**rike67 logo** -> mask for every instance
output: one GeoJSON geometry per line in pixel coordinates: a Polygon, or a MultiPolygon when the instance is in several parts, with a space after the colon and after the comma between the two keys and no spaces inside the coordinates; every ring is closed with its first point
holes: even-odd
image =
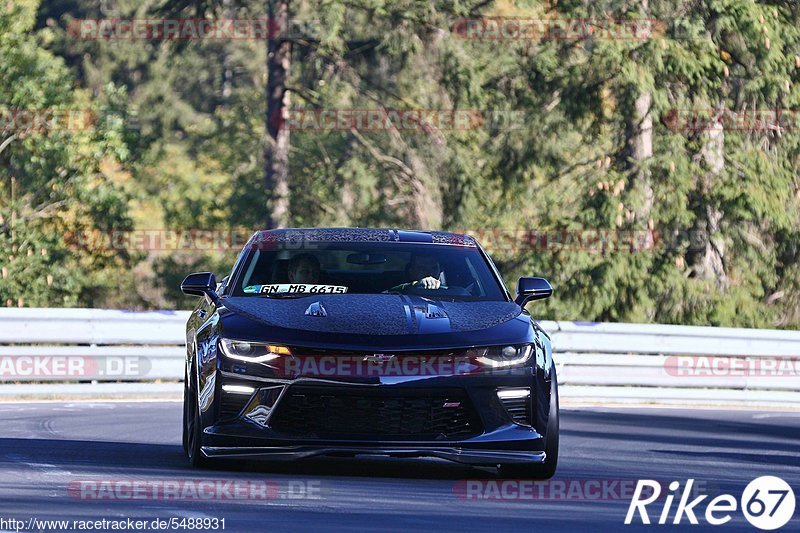
{"type": "MultiPolygon", "coordinates": [[[[740,510],[748,522],[755,527],[762,530],[775,530],[785,525],[792,519],[795,508],[795,495],[789,484],[779,477],[771,476],[762,476],[749,483],[738,501],[732,494],[721,494],[706,502],[708,495],[701,494],[692,500],[694,479],[688,479],[682,489],[679,480],[670,483],[659,515],[652,518],[660,525],[667,524],[672,514],[672,524],[681,524],[684,519],[694,526],[699,524],[698,516],[709,525],[723,525],[731,521],[734,513],[740,510]],[[677,496],[678,502],[673,515],[672,508],[677,496]],[[705,511],[701,513],[702,505],[705,501],[705,511]]],[[[658,511],[657,507],[661,502],[662,485],[654,480],[638,480],[624,523],[628,525],[633,523],[637,515],[642,524],[651,524],[651,519],[647,506],[659,501],[657,505],[651,507],[650,512],[658,511]]]]}

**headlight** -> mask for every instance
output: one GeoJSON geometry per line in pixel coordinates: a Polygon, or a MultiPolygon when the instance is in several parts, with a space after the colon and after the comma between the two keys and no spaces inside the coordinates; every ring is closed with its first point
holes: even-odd
{"type": "Polygon", "coordinates": [[[250,362],[261,363],[271,361],[278,358],[291,355],[291,351],[287,346],[237,340],[222,338],[220,341],[220,347],[225,356],[234,359],[250,362]]]}
{"type": "Polygon", "coordinates": [[[470,349],[467,353],[469,357],[474,357],[479,363],[496,368],[514,366],[524,364],[530,360],[533,352],[531,344],[519,345],[496,346],[470,349]]]}

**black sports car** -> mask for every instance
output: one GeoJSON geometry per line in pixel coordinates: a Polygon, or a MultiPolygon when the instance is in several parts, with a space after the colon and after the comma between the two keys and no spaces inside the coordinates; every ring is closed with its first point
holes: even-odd
{"type": "Polygon", "coordinates": [[[546,478],[553,476],[557,465],[559,430],[558,392],[550,339],[524,309],[526,301],[549,297],[553,291],[546,279],[523,277],[518,280],[516,299],[512,299],[491,259],[472,237],[458,234],[384,229],[287,229],[256,232],[248,241],[230,273],[219,285],[210,272],[189,274],[180,286],[184,293],[203,297],[188,321],[183,433],[183,446],[192,465],[202,466],[214,458],[298,459],[322,455],[351,456],[370,454],[413,457],[430,456],[473,465],[499,466],[504,475],[546,478]]]}

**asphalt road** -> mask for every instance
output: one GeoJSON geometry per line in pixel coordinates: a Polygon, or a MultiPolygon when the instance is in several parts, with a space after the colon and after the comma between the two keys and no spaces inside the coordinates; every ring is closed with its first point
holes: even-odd
{"type": "MultiPolygon", "coordinates": [[[[24,521],[23,530],[32,525],[28,520],[70,520],[68,529],[77,530],[72,521],[127,520],[177,519],[202,517],[225,519],[225,531],[337,530],[519,531],[673,530],[679,526],[623,526],[634,486],[639,479],[653,479],[665,484],[695,478],[697,494],[731,493],[738,500],[750,480],[765,475],[779,476],[790,484],[800,499],[800,412],[701,410],[641,408],[596,408],[562,409],[561,463],[555,480],[534,486],[529,482],[502,484],[493,469],[476,469],[435,460],[378,458],[352,459],[321,459],[291,464],[226,463],[212,470],[198,471],[187,467],[180,445],[181,404],[176,402],[138,403],[63,403],[0,403],[0,530],[15,530],[20,525],[8,522],[10,518],[24,521]]],[[[689,530],[756,531],[738,510],[730,522],[720,527],[704,526],[704,501],[695,508],[702,524],[689,530]]],[[[664,498],[648,507],[653,521],[659,519],[664,498]]],[[[784,530],[800,530],[800,507],[784,530]]],[[[676,495],[669,518],[671,522],[681,494],[676,495]]]]}

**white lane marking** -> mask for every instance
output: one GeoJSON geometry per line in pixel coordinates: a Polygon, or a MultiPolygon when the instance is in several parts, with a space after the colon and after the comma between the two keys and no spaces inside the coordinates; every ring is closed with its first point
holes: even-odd
{"type": "Polygon", "coordinates": [[[616,403],[610,402],[600,403],[563,401],[560,405],[560,409],[565,411],[574,410],[582,410],[586,409],[594,411],[601,411],[606,410],[610,412],[615,412],[621,410],[653,409],[656,410],[679,410],[687,412],[714,411],[727,411],[731,412],[754,411],[769,411],[777,415],[798,413],[800,407],[782,406],[778,407],[774,407],[759,405],[733,405],[729,406],[713,405],[649,404],[623,403],[616,403]]]}
{"type": "Polygon", "coordinates": [[[59,469],[57,465],[39,462],[32,458],[24,455],[16,454],[7,454],[3,457],[18,462],[35,470],[40,471],[43,476],[69,476],[73,475],[71,471],[59,469]]]}
{"type": "Polygon", "coordinates": [[[58,403],[68,405],[77,405],[84,406],[87,404],[107,404],[126,403],[130,404],[149,403],[183,403],[183,398],[171,398],[157,399],[131,397],[129,398],[103,399],[74,399],[64,400],[66,399],[42,400],[35,399],[27,400],[16,400],[6,401],[0,398],[0,408],[7,406],[37,404],[47,404],[58,403]]]}
{"type": "Polygon", "coordinates": [[[757,419],[780,418],[800,418],[800,413],[795,413],[787,412],[785,413],[761,413],[753,415],[752,418],[757,419]]]}
{"type": "Polygon", "coordinates": [[[196,512],[185,510],[173,510],[170,514],[174,515],[181,518],[201,518],[199,519],[207,518],[212,519],[218,517],[201,512],[196,512]]]}

